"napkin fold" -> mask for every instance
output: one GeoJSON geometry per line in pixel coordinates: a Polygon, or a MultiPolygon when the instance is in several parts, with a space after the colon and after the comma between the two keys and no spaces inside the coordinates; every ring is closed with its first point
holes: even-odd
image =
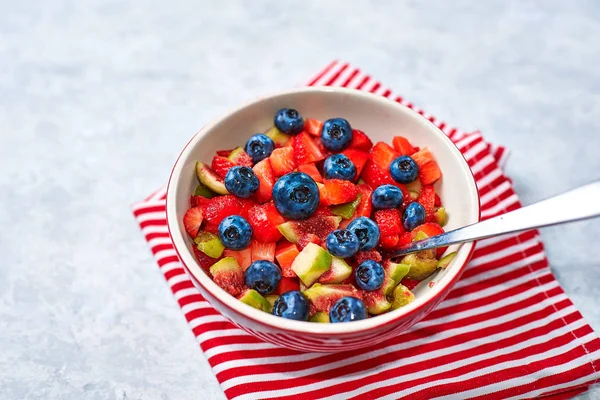
{"type": "MultiPolygon", "coordinates": [[[[563,291],[551,272],[538,232],[532,231],[479,241],[472,259],[462,277],[444,301],[421,322],[389,342],[351,352],[331,354],[296,352],[266,343],[237,328],[211,306],[194,287],[179,261],[167,230],[164,187],[133,206],[133,213],[152,252],[188,323],[226,396],[231,399],[300,399],[318,398],[341,399],[405,398],[416,399],[488,399],[531,398],[566,399],[583,392],[600,379],[600,340],[563,291]]],[[[466,133],[429,115],[349,63],[333,61],[306,83],[310,85],[342,86],[364,90],[387,97],[413,109],[439,127],[459,148],[473,171],[481,198],[482,218],[486,219],[521,207],[518,196],[503,171],[508,155],[507,148],[486,142],[480,132],[466,133]]]]}

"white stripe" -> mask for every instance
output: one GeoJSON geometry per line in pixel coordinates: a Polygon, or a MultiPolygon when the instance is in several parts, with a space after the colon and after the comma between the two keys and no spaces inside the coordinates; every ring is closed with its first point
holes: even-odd
{"type": "Polygon", "coordinates": [[[242,343],[240,344],[234,344],[220,345],[209,349],[204,352],[205,356],[208,360],[216,355],[228,353],[232,352],[254,350],[273,349],[277,347],[269,343],[242,343]]]}
{"type": "Polygon", "coordinates": [[[483,209],[481,213],[482,217],[490,217],[498,214],[503,211],[510,206],[511,206],[518,202],[519,200],[516,194],[513,194],[492,207],[484,210],[483,209]]]}
{"type": "Polygon", "coordinates": [[[355,78],[352,82],[352,83],[348,85],[348,87],[353,88],[357,88],[359,84],[360,84],[365,77],[369,77],[368,78],[363,86],[363,88],[367,86],[371,80],[371,79],[368,75],[361,72],[359,72],[355,78]]]}
{"type": "Polygon", "coordinates": [[[461,279],[455,284],[454,289],[456,289],[480,282],[486,280],[500,276],[506,273],[526,266],[531,264],[535,262],[541,261],[545,259],[544,253],[537,253],[519,260],[515,262],[502,267],[491,270],[465,279],[461,279]]]}
{"type": "Polygon", "coordinates": [[[165,196],[167,191],[167,187],[165,186],[155,192],[148,200],[149,201],[154,201],[162,199],[160,198],[164,196],[165,196]]]}
{"type": "Polygon", "coordinates": [[[159,237],[148,240],[148,244],[150,248],[153,248],[157,246],[162,245],[168,244],[172,245],[172,239],[169,237],[159,237]]]}
{"type": "Polygon", "coordinates": [[[228,361],[224,362],[213,367],[213,372],[216,374],[229,369],[240,367],[246,367],[256,365],[267,365],[275,363],[290,363],[310,360],[326,356],[322,353],[304,353],[302,354],[286,356],[266,357],[262,357],[259,359],[248,358],[228,361]]]}
{"type": "Polygon", "coordinates": [[[175,250],[173,249],[168,249],[159,251],[155,254],[155,258],[158,260],[160,260],[168,257],[177,256],[177,254],[175,250]]]}
{"type": "MultiPolygon", "coordinates": [[[[480,290],[476,292],[478,298],[482,298],[494,295],[505,291],[509,288],[528,283],[532,285],[537,284],[537,281],[543,277],[551,274],[550,268],[544,268],[532,274],[528,274],[505,282],[501,285],[495,285],[486,289],[480,290]]],[[[467,293],[462,296],[454,298],[446,299],[439,305],[437,306],[435,310],[439,310],[455,306],[469,300],[473,299],[473,293],[467,293]]]]}
{"type": "Polygon", "coordinates": [[[223,322],[228,321],[220,314],[216,315],[208,315],[200,317],[195,318],[187,324],[192,329],[194,329],[206,323],[215,322],[223,322]]]}
{"type": "Polygon", "coordinates": [[[535,237],[528,240],[515,245],[515,244],[489,254],[483,255],[473,259],[469,264],[469,268],[471,268],[507,257],[511,256],[518,253],[526,251],[526,250],[536,246],[540,243],[538,241],[535,237]]]}
{"type": "Polygon", "coordinates": [[[145,201],[132,205],[132,210],[137,211],[138,211],[145,208],[159,206],[165,206],[166,202],[165,200],[148,200],[150,201],[145,201]]]}
{"type": "Polygon", "coordinates": [[[356,69],[350,66],[348,68],[341,73],[337,79],[333,82],[331,86],[341,86],[341,85],[351,74],[351,73],[356,69]]]}
{"type": "Polygon", "coordinates": [[[180,262],[178,261],[173,261],[163,265],[160,269],[163,274],[165,274],[170,271],[177,268],[182,268],[182,266],[180,262]]]}
{"type": "Polygon", "coordinates": [[[464,151],[463,155],[467,161],[468,160],[472,159],[480,153],[487,150],[487,144],[484,142],[479,142],[479,143],[475,145],[471,148],[465,152],[464,151]]]}
{"type": "Polygon", "coordinates": [[[170,286],[171,287],[179,283],[187,281],[191,281],[185,272],[181,272],[183,273],[170,277],[167,281],[170,286]]]}
{"type": "Polygon", "coordinates": [[[208,301],[195,301],[184,305],[181,309],[182,313],[185,315],[193,311],[195,311],[201,309],[206,309],[213,308],[208,301]]]}
{"type": "Polygon", "coordinates": [[[574,388],[586,384],[591,381],[600,379],[600,370],[591,374],[575,380],[559,384],[538,389],[512,397],[506,399],[506,400],[517,399],[530,398],[528,399],[537,398],[543,394],[556,391],[561,389],[574,388]]]}
{"type": "Polygon", "coordinates": [[[477,134],[473,134],[466,137],[456,142],[455,145],[460,149],[462,149],[466,147],[471,143],[481,138],[481,135],[477,134]]]}
{"type": "Polygon", "coordinates": [[[169,233],[166,223],[163,225],[152,225],[142,228],[142,232],[145,236],[146,235],[153,233],[169,233]]]}
{"type": "Polygon", "coordinates": [[[480,190],[485,187],[487,186],[496,179],[502,176],[503,174],[501,170],[499,169],[495,169],[485,176],[481,178],[476,182],[478,187],[480,190]]]}
{"type": "Polygon", "coordinates": [[[379,82],[373,79],[370,79],[372,80],[365,85],[364,85],[362,90],[365,91],[370,92],[379,82]]]}
{"type": "Polygon", "coordinates": [[[179,290],[178,291],[174,293],[174,298],[175,296],[176,300],[180,300],[185,297],[193,295],[198,295],[201,293],[194,287],[190,288],[187,288],[179,290]]]}
{"type": "MultiPolygon", "coordinates": [[[[355,356],[326,365],[298,371],[270,374],[269,380],[285,380],[310,375],[334,368],[359,362],[391,352],[414,347],[421,344],[429,343],[466,332],[463,327],[445,331],[428,337],[407,342],[370,352],[364,355],[355,356]]],[[[456,352],[461,352],[469,349],[472,345],[471,341],[441,349],[404,358],[379,365],[374,371],[353,374],[354,379],[381,373],[388,370],[398,368],[400,362],[404,364],[427,360],[456,352]]],[[[302,393],[308,390],[315,390],[343,383],[348,380],[348,376],[342,376],[282,390],[273,390],[249,394],[235,397],[241,399],[250,399],[282,396],[302,393]]],[[[558,319],[576,310],[574,306],[570,306],[543,319],[535,321],[517,328],[491,335],[485,338],[485,343],[490,343],[521,334],[523,332],[558,319]]],[[[241,381],[236,384],[247,382],[247,378],[240,377],[231,379],[220,384],[224,389],[234,386],[229,383],[232,381],[241,381]]],[[[485,321],[469,326],[478,328],[467,331],[469,332],[486,327],[492,326],[491,321],[485,321]]],[[[503,319],[510,322],[509,316],[517,318],[523,315],[518,311],[494,320],[495,321],[503,319]]],[[[263,375],[252,375],[252,382],[263,381],[263,375]]],[[[415,377],[423,377],[423,371],[414,372],[415,377]]],[[[484,338],[477,338],[475,342],[482,343],[484,338]]],[[[443,370],[447,369],[448,365],[438,367],[443,370]]],[[[540,304],[548,302],[552,299],[548,299],[540,304]]],[[[377,382],[377,387],[381,386],[381,382],[377,382]]],[[[348,398],[352,393],[343,397],[348,398]]]]}
{"type": "MultiPolygon", "coordinates": [[[[460,392],[460,398],[466,398],[490,394],[508,388],[520,386],[534,382],[545,377],[560,374],[589,362],[587,357],[596,354],[600,354],[600,350],[598,350],[574,359],[566,363],[542,369],[541,371],[534,372],[528,375],[507,380],[466,391],[460,392]]],[[[558,348],[552,349],[546,352],[529,357],[519,362],[525,365],[532,362],[543,360],[562,353],[567,352],[579,346],[579,343],[574,341],[558,348]]],[[[497,367],[503,364],[507,364],[506,367],[511,367],[510,363],[503,363],[487,368],[485,368],[486,372],[498,372],[497,367]]],[[[456,393],[447,396],[435,397],[438,399],[452,399],[456,398],[456,393]]],[[[591,340],[596,337],[593,332],[580,339],[591,340]]],[[[449,382],[456,382],[455,379],[449,382]]],[[[514,368],[514,361],[512,366],[514,368]]]]}
{"type": "Polygon", "coordinates": [[[142,214],[140,214],[137,218],[138,222],[140,223],[152,220],[161,220],[166,222],[166,214],[163,210],[162,212],[150,212],[142,214]]]}
{"type": "MultiPolygon", "coordinates": [[[[249,335],[248,333],[238,328],[233,329],[218,329],[207,331],[196,336],[198,343],[202,343],[208,340],[216,338],[221,338],[228,337],[232,336],[249,335]]],[[[213,368],[215,374],[218,372],[213,368]]]]}
{"type": "MultiPolygon", "coordinates": [[[[548,350],[542,353],[537,353],[519,360],[512,360],[496,364],[468,373],[455,377],[428,382],[381,398],[384,399],[397,399],[431,387],[468,381],[477,377],[485,375],[489,373],[498,373],[503,370],[508,369],[512,369],[520,365],[524,365],[543,360],[570,351],[579,345],[572,341],[559,347],[548,350]],[[459,377],[466,377],[466,379],[458,380],[459,377]]],[[[445,399],[468,398],[484,394],[491,394],[496,391],[516,386],[521,384],[525,377],[521,377],[503,381],[490,385],[483,386],[472,390],[433,398],[440,399],[445,399]],[[509,384],[512,380],[516,384],[509,384]],[[493,386],[496,390],[490,389],[493,386]]],[[[547,372],[553,368],[546,368],[541,371],[531,375],[539,375],[535,380],[549,375],[547,372]]],[[[509,352],[510,348],[500,349],[494,353],[499,356],[509,352]]],[[[539,344],[539,336],[536,341],[529,340],[525,342],[532,345],[539,344]]],[[[561,328],[563,334],[569,332],[569,329],[561,328]]],[[[387,385],[397,383],[395,382],[385,381],[387,385]]],[[[581,321],[580,325],[584,325],[585,321],[581,321]]],[[[517,350],[522,348],[519,343],[517,350]]],[[[548,336],[557,337],[553,334],[548,336]]],[[[591,334],[585,337],[594,336],[591,334]]],[[[543,340],[547,340],[545,335],[543,340]]]]}
{"type": "Polygon", "coordinates": [[[494,163],[495,163],[495,161],[492,156],[488,154],[482,158],[474,165],[470,168],[474,176],[475,175],[479,173],[490,165],[494,163]]]}
{"type": "Polygon", "coordinates": [[[480,197],[480,201],[482,206],[484,206],[491,202],[492,200],[496,200],[499,196],[507,191],[512,189],[510,182],[505,181],[484,195],[480,197]]]}
{"type": "Polygon", "coordinates": [[[344,63],[336,62],[338,63],[334,66],[324,75],[315,83],[315,86],[323,85],[335,75],[343,67],[344,63]]]}

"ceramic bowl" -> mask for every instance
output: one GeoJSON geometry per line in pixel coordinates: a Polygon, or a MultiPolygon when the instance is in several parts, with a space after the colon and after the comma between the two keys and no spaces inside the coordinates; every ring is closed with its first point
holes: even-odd
{"type": "Polygon", "coordinates": [[[272,126],[275,112],[284,107],[297,109],[304,117],[322,120],[335,117],[347,118],[353,128],[363,130],[374,142],[383,141],[391,144],[393,136],[400,135],[406,137],[416,146],[430,148],[443,172],[443,178],[436,183],[436,190],[449,214],[449,221],[445,229],[449,230],[477,222],[480,216],[478,192],[473,176],[462,154],[441,130],[413,110],[382,97],[356,90],[328,87],[312,87],[285,91],[258,98],[232,111],[202,128],[184,148],[172,171],[167,192],[167,217],[169,230],[176,250],[189,276],[199,291],[214,307],[235,324],[251,334],[276,345],[302,351],[330,352],[351,350],[379,343],[406,330],[424,317],[443,299],[460,277],[473,251],[474,243],[451,247],[448,251],[459,251],[451,264],[420,283],[414,290],[415,301],[399,309],[361,321],[325,324],[288,320],[254,309],[231,296],[215,284],[196,262],[192,249],[192,244],[183,227],[182,218],[189,206],[189,198],[198,183],[194,167],[197,160],[209,162],[217,150],[242,146],[253,133],[265,131],[272,126]]]}

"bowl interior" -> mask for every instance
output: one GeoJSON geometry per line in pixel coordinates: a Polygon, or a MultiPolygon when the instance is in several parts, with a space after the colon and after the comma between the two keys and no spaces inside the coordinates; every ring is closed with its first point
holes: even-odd
{"type": "MultiPolygon", "coordinates": [[[[445,229],[450,230],[477,222],[479,217],[479,203],[476,187],[468,165],[456,147],[438,128],[414,111],[381,97],[354,90],[334,88],[304,88],[260,98],[205,126],[190,142],[184,150],[174,168],[169,185],[167,200],[169,228],[179,255],[190,271],[202,285],[219,299],[253,318],[275,326],[283,322],[280,318],[258,311],[238,301],[216,286],[197,265],[191,250],[191,243],[180,222],[189,205],[189,197],[197,185],[194,165],[197,160],[209,162],[217,150],[243,146],[248,138],[255,133],[264,132],[272,126],[274,113],[282,107],[296,108],[305,118],[325,119],[336,117],[346,118],[353,128],[363,130],[374,142],[383,141],[390,144],[393,137],[398,135],[405,136],[416,146],[429,148],[434,155],[444,175],[435,186],[450,217],[445,229]]],[[[400,314],[408,312],[435,297],[465,263],[473,245],[452,246],[448,251],[460,251],[448,268],[438,271],[415,288],[416,301],[396,311],[363,321],[346,324],[316,324],[284,320],[293,330],[323,332],[345,331],[364,328],[371,324],[385,323],[385,320],[396,319],[400,314]]]]}

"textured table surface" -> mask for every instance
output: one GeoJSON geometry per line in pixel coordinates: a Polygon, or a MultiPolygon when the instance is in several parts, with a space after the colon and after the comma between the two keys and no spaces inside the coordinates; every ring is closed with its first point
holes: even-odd
{"type": "MultiPolygon", "coordinates": [[[[0,0],[0,299],[0,399],[166,399],[219,398],[223,396],[147,248],[130,213],[129,205],[165,182],[179,150],[200,126],[237,104],[262,93],[296,85],[334,57],[354,62],[429,112],[465,130],[481,129],[490,139],[513,149],[508,170],[525,204],[599,177],[600,171],[600,22],[600,7],[596,1],[560,1],[346,2],[268,2],[128,1],[0,0]]],[[[544,230],[543,235],[551,264],[565,290],[595,329],[600,331],[600,263],[597,257],[598,223],[586,222],[544,230]]],[[[600,399],[600,390],[582,397],[600,399]]]]}

